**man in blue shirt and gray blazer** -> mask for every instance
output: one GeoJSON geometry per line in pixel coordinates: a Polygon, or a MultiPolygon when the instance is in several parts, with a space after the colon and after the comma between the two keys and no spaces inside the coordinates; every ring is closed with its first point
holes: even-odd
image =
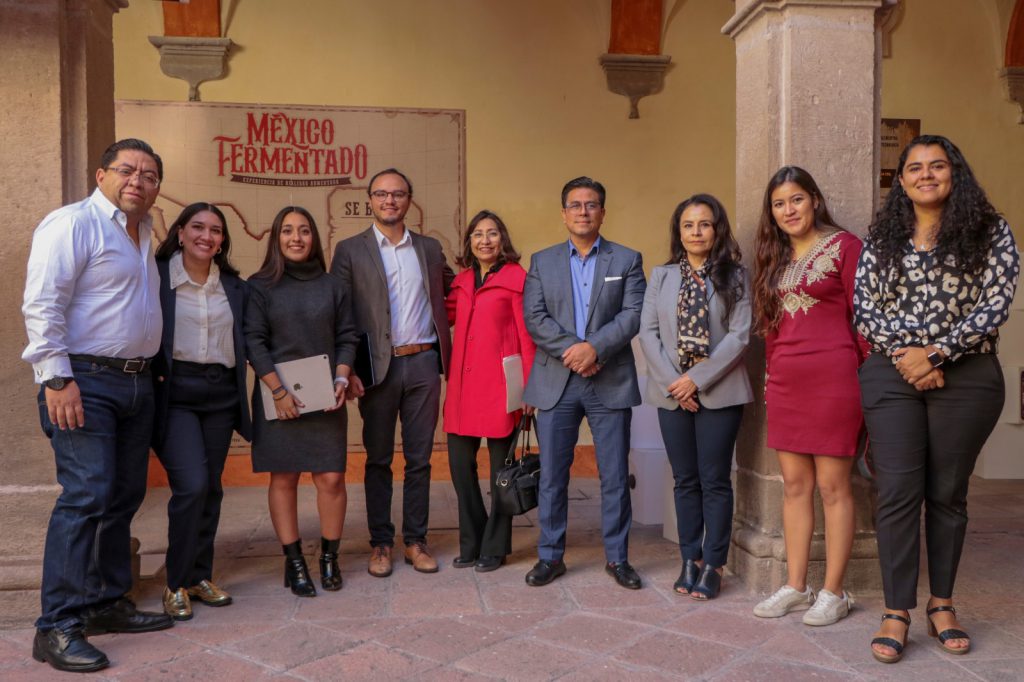
{"type": "Polygon", "coordinates": [[[541,461],[539,496],[540,539],[538,545],[539,560],[525,578],[530,586],[546,585],[566,572],[564,561],[569,474],[582,417],[586,416],[593,434],[601,484],[602,533],[607,562],[606,570],[623,588],[640,589],[641,579],[627,561],[631,508],[628,478],[631,408],[641,403],[631,342],[638,331],[645,286],[641,254],[600,237],[599,231],[605,216],[605,188],[587,176],[569,181],[562,190],[562,217],[570,239],[533,255],[524,290],[525,323],[538,348],[523,401],[536,407],[541,461]]]}

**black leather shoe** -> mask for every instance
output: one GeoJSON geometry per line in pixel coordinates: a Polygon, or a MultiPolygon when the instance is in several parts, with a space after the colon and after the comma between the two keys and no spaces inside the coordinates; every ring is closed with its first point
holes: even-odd
{"type": "Polygon", "coordinates": [[[62,629],[55,628],[46,632],[37,630],[33,643],[33,658],[38,661],[48,663],[57,670],[73,672],[91,672],[103,669],[109,666],[109,661],[105,654],[87,641],[80,625],[62,629]]]}
{"type": "Polygon", "coordinates": [[[542,586],[547,585],[566,572],[566,567],[563,561],[558,560],[554,561],[543,560],[539,560],[535,565],[528,573],[525,578],[527,584],[533,586],[542,586]]]}
{"type": "Polygon", "coordinates": [[[476,564],[477,560],[476,558],[465,558],[460,555],[453,559],[452,564],[453,568],[467,568],[472,567],[476,564]]]}
{"type": "Polygon", "coordinates": [[[301,548],[301,540],[297,540],[290,545],[281,545],[285,556],[284,569],[284,586],[290,588],[293,594],[300,597],[316,597],[316,588],[310,576],[307,564],[301,548]]]}
{"type": "Polygon", "coordinates": [[[694,585],[697,581],[700,573],[700,566],[693,560],[688,559],[684,561],[680,576],[673,586],[674,591],[680,594],[687,595],[692,591],[694,585]]]}
{"type": "Polygon", "coordinates": [[[629,589],[641,589],[641,580],[638,574],[628,562],[619,562],[617,563],[608,563],[605,568],[606,572],[613,577],[620,586],[629,589]]]}
{"type": "Polygon", "coordinates": [[[338,563],[338,558],[340,543],[340,539],[332,540],[321,538],[321,553],[319,559],[319,565],[321,576],[321,584],[323,588],[328,591],[336,591],[341,589],[343,585],[343,581],[338,563]]]}
{"type": "Polygon", "coordinates": [[[162,630],[172,627],[174,623],[173,619],[165,613],[139,611],[129,597],[123,597],[112,604],[99,609],[88,609],[83,614],[84,630],[86,635],[93,635],[109,633],[141,633],[162,630]]]}
{"type": "Polygon", "coordinates": [[[494,571],[506,562],[505,556],[481,556],[475,565],[475,572],[487,572],[494,571]]]}
{"type": "Polygon", "coordinates": [[[705,563],[698,579],[690,593],[691,598],[702,600],[715,599],[718,595],[721,587],[722,577],[715,567],[705,563]]]}

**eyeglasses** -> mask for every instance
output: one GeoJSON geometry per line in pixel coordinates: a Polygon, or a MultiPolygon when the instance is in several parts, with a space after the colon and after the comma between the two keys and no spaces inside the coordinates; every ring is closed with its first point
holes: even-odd
{"type": "Polygon", "coordinates": [[[150,188],[155,188],[159,187],[161,181],[157,174],[151,171],[146,171],[128,166],[105,167],[105,170],[114,172],[121,178],[126,181],[130,181],[133,177],[138,176],[142,184],[150,188]]]}
{"type": "Polygon", "coordinates": [[[371,197],[379,201],[385,201],[390,196],[397,202],[402,201],[409,197],[409,193],[401,190],[395,191],[377,190],[369,193],[371,197]]]}
{"type": "Polygon", "coordinates": [[[584,210],[589,213],[597,211],[602,208],[601,204],[597,202],[587,202],[583,203],[579,202],[572,202],[565,205],[565,209],[570,212],[578,213],[584,210]]]}

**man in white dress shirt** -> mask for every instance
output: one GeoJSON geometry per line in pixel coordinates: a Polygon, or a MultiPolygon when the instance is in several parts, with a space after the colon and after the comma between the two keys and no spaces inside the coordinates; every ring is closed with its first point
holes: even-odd
{"type": "Polygon", "coordinates": [[[154,402],[149,363],[159,348],[162,327],[156,266],[151,246],[151,225],[148,213],[159,192],[163,163],[146,142],[125,138],[105,150],[96,177],[97,189],[85,200],[57,209],[43,220],[34,233],[22,308],[29,341],[23,357],[34,369],[42,429],[49,438],[55,454],[57,480],[63,488],[52,512],[45,542],[40,615],[32,655],[59,670],[89,672],[109,666],[108,658],[85,639],[85,634],[152,631],[169,627],[174,623],[166,614],[140,612],[126,596],[131,587],[130,523],[145,495],[154,402]]]}
{"type": "Polygon", "coordinates": [[[374,376],[367,376],[358,359],[352,389],[368,384],[359,402],[367,458],[364,483],[372,552],[367,571],[378,578],[391,575],[395,528],[391,521],[392,469],[396,423],[400,417],[405,460],[402,531],[405,559],[417,572],[434,573],[439,568],[426,543],[429,510],[430,462],[439,410],[440,374],[446,372],[452,346],[444,301],[454,275],[446,262],[439,241],[409,230],[404,220],[412,201],[412,186],[407,176],[392,167],[373,176],[367,189],[375,222],[365,231],[337,244],[330,271],[339,276],[350,295],[357,329],[365,335],[374,376]]]}

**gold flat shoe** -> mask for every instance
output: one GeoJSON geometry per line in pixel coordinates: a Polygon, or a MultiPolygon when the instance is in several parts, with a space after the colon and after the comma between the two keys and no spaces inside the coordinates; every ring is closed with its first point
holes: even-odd
{"type": "Polygon", "coordinates": [[[205,605],[215,607],[225,606],[232,603],[232,597],[225,591],[210,581],[206,580],[202,580],[198,584],[188,588],[188,595],[198,600],[205,605]]]}
{"type": "Polygon", "coordinates": [[[193,615],[190,599],[188,593],[185,588],[178,588],[175,592],[166,587],[163,596],[163,604],[164,612],[173,619],[177,621],[183,621],[191,619],[193,615]]]}

